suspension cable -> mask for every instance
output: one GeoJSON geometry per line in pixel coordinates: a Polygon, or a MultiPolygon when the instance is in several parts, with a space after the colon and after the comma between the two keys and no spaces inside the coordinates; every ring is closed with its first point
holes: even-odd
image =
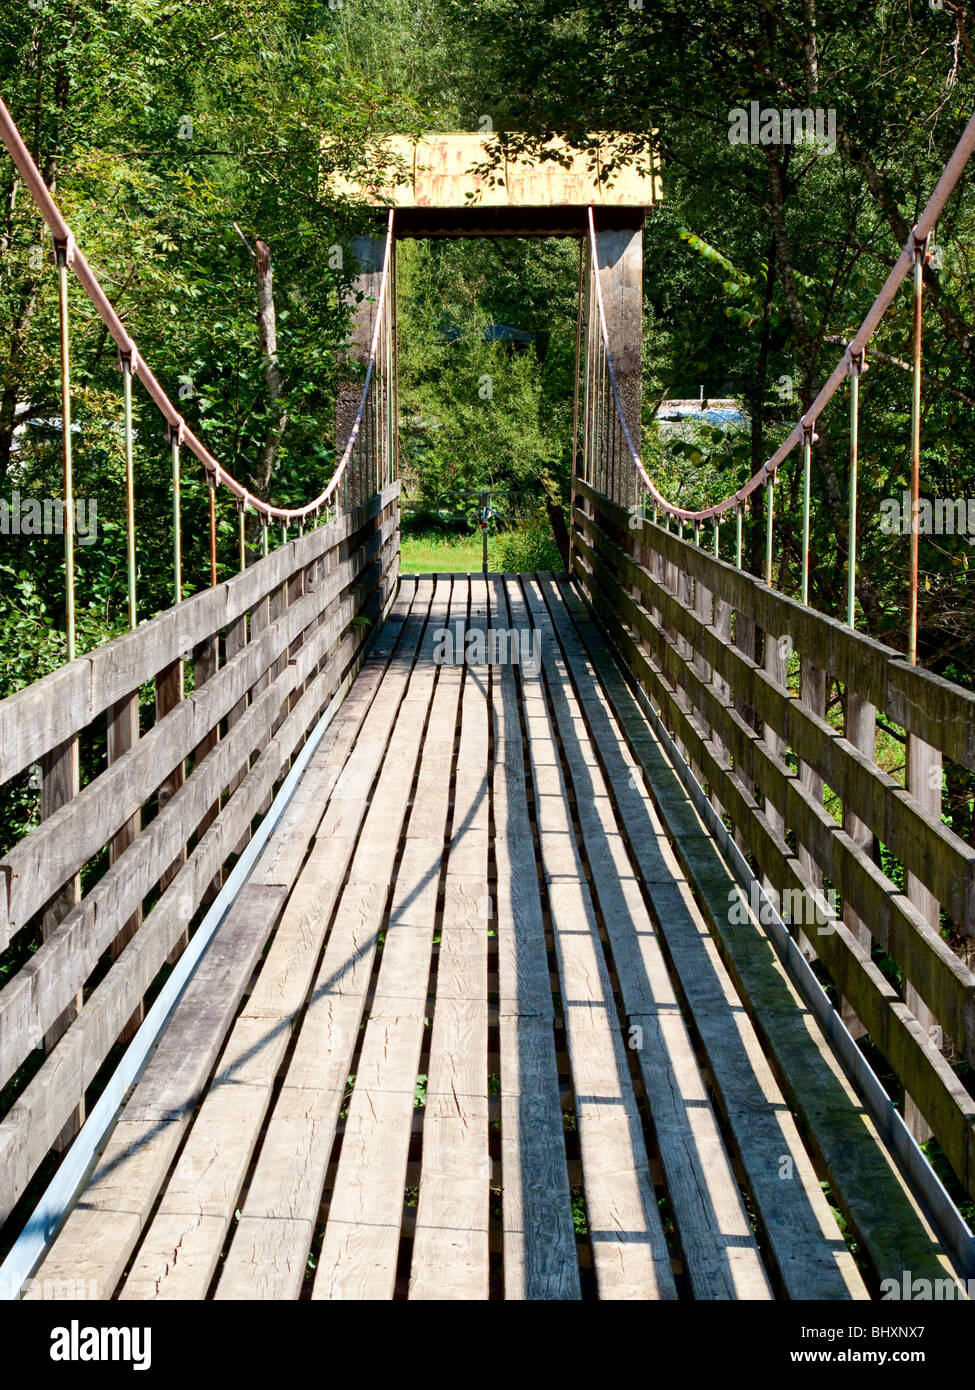
{"type": "Polygon", "coordinates": [[[283,508],[256,498],[221,466],[180,414],[138,350],[77,243],[4,102],[0,98],[0,136],[53,237],[56,247],[63,248],[66,266],[70,266],[118,348],[121,359],[130,363],[131,374],[138,377],[170,428],[182,431],[182,440],[210,474],[263,516],[291,522],[311,514],[332,498],[346,472],[365,417],[367,399],[375,370],[382,326],[388,304],[392,255],[394,211],[389,211],[381,280],[377,300],[377,311],[359,406],[346,447],[326,488],[316,498],[298,508],[283,508]]]}
{"type": "MultiPolygon", "coordinates": [[[[598,312],[599,329],[615,407],[632,466],[650,494],[666,514],[687,520],[704,520],[731,511],[770,480],[817,420],[849,374],[851,363],[863,353],[904,280],[913,270],[915,287],[915,338],[919,316],[920,286],[928,239],[975,148],[975,113],[970,118],[923,211],[881,289],[826,383],[785,439],[756,473],[740,488],[714,505],[696,510],[677,507],[662,495],[648,474],[627,425],[612,361],[601,287],[598,274],[591,275],[598,312]]],[[[589,239],[594,262],[597,247],[593,207],[588,208],[589,239]]],[[[915,376],[919,373],[920,349],[915,347],[915,376]]]]}

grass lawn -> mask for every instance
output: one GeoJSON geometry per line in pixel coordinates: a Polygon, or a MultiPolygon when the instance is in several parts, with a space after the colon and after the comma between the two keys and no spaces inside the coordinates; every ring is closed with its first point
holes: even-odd
{"type": "MultiPolygon", "coordinates": [[[[481,573],[482,561],[482,546],[480,533],[471,536],[447,535],[433,531],[412,534],[404,533],[401,538],[401,550],[400,569],[402,573],[471,572],[481,573]]],[[[493,568],[492,555],[493,543],[489,538],[489,563],[493,568]]]]}
{"type": "MultiPolygon", "coordinates": [[[[469,532],[407,522],[401,533],[401,573],[434,573],[439,572],[480,573],[482,568],[482,542],[480,530],[469,532]]],[[[488,567],[493,572],[561,571],[563,565],[547,519],[490,534],[488,542],[488,567]]]]}

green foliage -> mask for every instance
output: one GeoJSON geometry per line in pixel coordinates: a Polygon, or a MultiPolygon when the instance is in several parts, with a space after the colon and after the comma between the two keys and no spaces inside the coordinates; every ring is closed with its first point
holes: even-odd
{"type": "Polygon", "coordinates": [[[574,248],[558,242],[522,243],[405,242],[400,249],[400,357],[401,465],[406,492],[431,510],[474,511],[477,491],[488,488],[543,489],[556,499],[567,495],[574,357],[574,248]],[[498,326],[536,335],[527,346],[516,348],[496,334],[498,326]]]}
{"type": "Polygon", "coordinates": [[[585,1237],[589,1231],[588,1217],[583,1190],[579,1188],[571,1188],[573,1228],[576,1237],[585,1237]]]}
{"type": "MultiPolygon", "coordinates": [[[[272,480],[275,497],[291,502],[318,490],[334,465],[333,415],[340,353],[349,323],[348,242],[375,223],[331,193],[333,175],[371,183],[387,175],[374,136],[391,128],[504,130],[513,147],[538,152],[553,130],[565,130],[584,150],[607,128],[622,132],[624,153],[639,163],[653,147],[663,160],[664,201],[649,213],[644,242],[644,460],[665,491],[683,504],[709,503],[733,490],[763,462],[815,394],[885,277],[970,110],[974,76],[965,44],[950,63],[950,14],[901,0],[880,7],[820,8],[813,34],[807,7],[676,0],[635,11],[612,0],[362,0],[334,9],[322,0],[115,0],[51,0],[7,7],[0,19],[0,89],[119,311],[161,380],[210,448],[249,483],[275,418],[258,344],[253,263],[234,226],[271,246],[287,421],[272,480]],[[752,101],[835,111],[837,149],[729,143],[729,111],[752,101]],[[698,395],[739,401],[745,424],[729,430],[661,428],[655,410],[663,397],[698,395]]],[[[512,489],[566,507],[570,464],[578,245],[571,241],[479,241],[400,244],[400,438],[407,504],[473,520],[479,489],[512,489]],[[529,336],[515,344],[498,335],[498,325],[529,336]]],[[[57,312],[46,236],[7,159],[0,162],[0,493],[44,497],[60,492],[57,312]]],[[[72,287],[76,493],[98,499],[99,544],[77,550],[81,650],[125,628],[125,547],[119,377],[111,344],[85,298],[72,287]]],[[[975,495],[975,292],[967,256],[975,225],[971,198],[953,198],[938,226],[939,262],[926,288],[923,486],[929,496],[975,495]]],[[[861,394],[859,621],[896,646],[904,641],[909,543],[879,531],[879,503],[908,485],[909,375],[875,357],[861,394]]],[[[63,659],[63,568],[55,538],[0,537],[0,692],[10,693],[63,659]]],[[[972,681],[971,552],[963,535],[922,540],[921,647],[923,662],[953,680],[972,681]]],[[[820,424],[813,476],[812,602],[842,613],[846,566],[847,412],[843,393],[820,424]]],[[[170,472],[155,410],[136,389],[140,616],[172,602],[170,472]]],[[[206,485],[191,463],[183,471],[186,594],[206,581],[206,485]]],[[[790,463],[776,488],[776,531],[784,556],[776,581],[790,593],[798,587],[799,469],[790,463]]],[[[492,567],[548,562],[550,542],[536,526],[492,537],[492,567]]],[[[911,309],[905,290],[883,323],[876,348],[901,362],[910,355],[911,309]]],[[[970,836],[972,784],[955,776],[948,790],[958,832],[970,836]]],[[[764,528],[760,500],[745,521],[745,562],[760,568],[764,528]]],[[[218,518],[221,573],[236,560],[235,517],[227,506],[218,518]]],[[[12,816],[30,819],[32,799],[23,788],[12,816]]]]}
{"type": "Polygon", "coordinates": [[[547,522],[535,521],[500,533],[494,542],[491,568],[506,572],[530,572],[549,571],[560,572],[564,567],[550,527],[547,522]]]}
{"type": "MultiPolygon", "coordinates": [[[[369,181],[382,172],[373,137],[383,127],[413,128],[418,118],[409,98],[385,93],[350,58],[340,12],[314,0],[215,0],[204,7],[162,0],[46,0],[42,7],[9,6],[0,19],[0,89],[87,254],[152,369],[206,444],[228,469],[254,488],[259,452],[282,408],[288,415],[271,487],[276,500],[289,502],[318,492],[334,465],[333,417],[340,348],[348,330],[348,243],[364,227],[363,213],[331,195],[334,175],[369,181]],[[258,340],[254,267],[234,223],[252,245],[260,237],[271,247],[284,399],[273,407],[258,340]]],[[[0,319],[8,326],[0,350],[0,492],[45,497],[61,494],[60,406],[55,286],[40,220],[5,155],[0,161],[0,319]],[[14,428],[29,420],[49,422],[15,438],[14,428]]],[[[82,291],[71,285],[75,494],[98,501],[99,543],[78,551],[78,592],[111,631],[125,618],[124,509],[120,385],[114,349],[82,291]]],[[[149,615],[172,602],[170,467],[158,413],[135,387],[139,614],[149,615]]],[[[2,537],[2,561],[32,576],[37,595],[16,595],[23,621],[0,632],[0,671],[5,685],[42,674],[63,616],[61,557],[56,542],[2,537]],[[23,622],[35,630],[23,641],[23,622]]],[[[188,593],[207,579],[206,490],[199,468],[190,459],[184,468],[184,566],[188,593]]],[[[220,517],[221,559],[236,555],[235,517],[225,500],[220,517]]]]}
{"type": "Polygon", "coordinates": [[[401,539],[401,556],[400,565],[402,573],[417,573],[426,574],[439,572],[468,573],[480,571],[482,564],[482,547],[479,534],[460,535],[435,531],[421,531],[403,535],[401,539]]]}
{"type": "MultiPolygon", "coordinates": [[[[684,505],[703,505],[757,470],[808,407],[885,279],[971,112],[974,75],[970,47],[946,60],[956,22],[946,10],[900,0],[881,6],[738,5],[729,0],[676,0],[635,10],[607,0],[458,0],[449,7],[457,53],[474,56],[461,119],[466,126],[486,111],[514,148],[539,154],[552,130],[569,131],[582,148],[592,147],[603,130],[622,132],[622,153],[639,160],[654,146],[662,159],[664,200],[648,217],[645,239],[644,397],[649,415],[661,397],[730,396],[741,402],[749,424],[726,466],[718,453],[693,478],[645,430],[644,453],[665,482],[681,482],[684,505]],[[761,108],[818,108],[835,116],[836,148],[730,143],[730,112],[755,100],[761,108]]],[[[967,264],[975,211],[964,190],[950,201],[937,229],[940,258],[926,285],[923,490],[927,496],[975,496],[970,460],[975,446],[975,291],[967,264]]],[[[879,503],[908,484],[910,376],[899,366],[875,358],[861,394],[859,594],[863,625],[903,649],[907,606],[908,540],[881,532],[879,503]]],[[[923,540],[920,650],[927,666],[970,682],[975,664],[975,632],[970,621],[972,565],[965,536],[923,540]]],[[[842,615],[845,568],[848,414],[843,392],[820,423],[813,478],[812,602],[842,615]]],[[[793,462],[783,472],[777,492],[776,530],[787,554],[776,580],[790,593],[798,588],[799,473],[793,462]]],[[[875,347],[900,362],[910,358],[911,304],[905,289],[884,320],[875,347]]],[[[745,528],[746,559],[754,569],[762,564],[763,522],[759,498],[745,528]]]]}

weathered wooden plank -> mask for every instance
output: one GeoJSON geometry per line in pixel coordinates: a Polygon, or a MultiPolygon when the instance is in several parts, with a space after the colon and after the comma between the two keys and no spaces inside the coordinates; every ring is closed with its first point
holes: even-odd
{"type": "MultiPolygon", "coordinates": [[[[270,1098],[270,1085],[251,1085],[218,1077],[208,1090],[199,1115],[195,1119],[178,1162],[121,1290],[121,1299],[204,1299],[208,1291],[244,1180],[252,1148],[242,1138],[249,1135],[255,1115],[263,1116],[270,1098]]],[[[288,1034],[279,1033],[282,1051],[288,1034]]],[[[227,1071],[222,1059],[219,1070],[227,1071]]]]}
{"type": "MultiPolygon", "coordinates": [[[[533,623],[544,634],[545,675],[571,781],[594,888],[612,948],[624,1006],[639,1045],[636,1049],[687,1269],[696,1298],[769,1298],[771,1293],[732,1168],[655,931],[633,871],[583,713],[598,717],[599,749],[617,804],[633,803],[631,827],[638,823],[637,790],[632,788],[621,733],[599,705],[594,685],[587,683],[577,700],[570,684],[568,667],[556,645],[553,621],[574,657],[574,677],[581,685],[585,669],[556,589],[544,584],[545,598],[554,610],[552,620],[535,582],[524,582],[533,623]]],[[[652,824],[641,826],[644,841],[650,828],[661,841],[663,830],[652,824]]],[[[680,871],[675,861],[672,887],[678,887],[680,871]]]]}
{"type": "Polygon", "coordinates": [[[54,1290],[65,1285],[73,1289],[83,1286],[98,1298],[111,1298],[124,1266],[115,1253],[119,1247],[132,1249],[142,1232],[139,1217],[133,1213],[112,1213],[113,1221],[107,1225],[103,1211],[80,1206],[73,1210],[57,1239],[58,1258],[42,1265],[27,1296],[31,1302],[44,1299],[46,1287],[54,1290]],[[125,1240],[118,1240],[118,1227],[125,1230],[125,1240]]]}
{"type": "MultiPolygon", "coordinates": [[[[45,754],[41,761],[41,801],[40,812],[42,824],[54,817],[77,797],[79,790],[80,768],[80,751],[77,739],[72,739],[45,754]]],[[[42,937],[47,941],[56,932],[61,922],[79,903],[81,896],[80,876],[73,872],[69,875],[58,875],[48,890],[38,900],[38,905],[47,899],[42,919],[42,937]]],[[[79,992],[52,1024],[44,1039],[45,1050],[51,1052],[83,1008],[83,995],[79,992]]],[[[54,1145],[61,1151],[65,1151],[83,1123],[85,1114],[84,1096],[80,1093],[78,1102],[54,1145]]],[[[16,869],[8,877],[8,902],[16,902],[16,869]]]]}
{"type": "MultiPolygon", "coordinates": [[[[542,864],[546,879],[561,986],[567,1044],[571,1063],[582,1159],[583,1181],[598,1291],[603,1298],[676,1298],[676,1290],[668,1251],[649,1174],[649,1162],[593,905],[576,848],[553,732],[539,674],[522,671],[526,724],[542,864]]],[[[526,625],[524,602],[514,580],[506,585],[514,625],[526,625]]]]}
{"type": "MultiPolygon", "coordinates": [[[[489,1288],[490,1165],[488,1120],[487,1009],[488,935],[488,668],[466,666],[464,676],[452,819],[446,863],[446,878],[423,1127],[423,1151],[409,1288],[410,1299],[487,1299],[489,1288]]],[[[466,629],[483,634],[488,626],[485,584],[454,577],[455,595],[461,596],[461,614],[452,602],[450,627],[462,638],[466,629]]]]}
{"type": "MultiPolygon", "coordinates": [[[[402,1019],[387,1012],[370,1018],[357,1070],[315,1283],[314,1298],[370,1299],[391,1298],[395,1287],[404,1202],[408,1154],[413,1126],[414,1104],[424,1024],[413,1009],[402,1019]]],[[[426,928],[400,927],[398,935],[417,938],[416,973],[407,979],[407,989],[425,988],[425,977],[422,983],[424,947],[428,972],[433,922],[426,928]]]]}
{"type": "MultiPolygon", "coordinates": [[[[361,1016],[378,930],[384,919],[386,887],[361,881],[353,859],[357,821],[387,822],[387,839],[397,839],[396,807],[404,817],[411,778],[402,779],[403,760],[395,753],[417,745],[423,722],[397,716],[429,608],[432,585],[417,590],[398,653],[372,703],[355,746],[357,777],[339,777],[295,894],[342,896],[278,1101],[271,1116],[261,1152],[217,1288],[217,1296],[293,1297],[300,1288],[361,1016]],[[261,1252],[274,1250],[275,1267],[270,1269],[260,1261],[261,1252]],[[376,772],[380,780],[369,803],[376,772]],[[340,891],[348,868],[350,884],[340,891]]],[[[315,941],[314,955],[306,956],[306,970],[314,973],[327,918],[309,933],[315,941]]],[[[265,1010],[277,997],[281,986],[275,981],[270,997],[256,1005],[265,1010]]]]}
{"type": "Polygon", "coordinates": [[[0,701],[0,781],[6,782],[91,723],[98,711],[93,710],[91,694],[91,658],[86,655],[0,701]]]}
{"type": "MultiPolygon", "coordinates": [[[[493,796],[498,950],[504,1291],[506,1299],[576,1299],[581,1295],[566,1156],[554,1031],[555,1019],[539,884],[526,791],[527,772],[523,754],[518,692],[513,664],[507,662],[491,667],[491,689],[494,742],[493,796]]],[[[488,587],[492,628],[509,629],[509,618],[502,580],[491,578],[488,587]]]]}
{"type": "MultiPolygon", "coordinates": [[[[110,762],[115,760],[135,744],[140,734],[140,704],[138,695],[133,695],[109,710],[107,729],[107,755],[110,762]]],[[[141,814],[137,813],[109,841],[109,864],[113,865],[134,842],[141,828],[141,814]]],[[[122,950],[138,929],[142,921],[141,904],[120,929],[112,944],[111,951],[113,959],[117,959],[122,950]]],[[[130,1041],[145,1015],[141,1001],[121,1036],[121,1041],[130,1041]]]]}

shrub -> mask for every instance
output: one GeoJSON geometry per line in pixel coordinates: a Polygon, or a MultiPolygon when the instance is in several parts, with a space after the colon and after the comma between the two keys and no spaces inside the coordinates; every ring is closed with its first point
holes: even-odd
{"type": "Polygon", "coordinates": [[[492,568],[502,572],[514,572],[527,573],[541,571],[561,572],[564,567],[550,527],[546,521],[537,520],[525,523],[500,533],[494,538],[492,546],[492,568]]]}

